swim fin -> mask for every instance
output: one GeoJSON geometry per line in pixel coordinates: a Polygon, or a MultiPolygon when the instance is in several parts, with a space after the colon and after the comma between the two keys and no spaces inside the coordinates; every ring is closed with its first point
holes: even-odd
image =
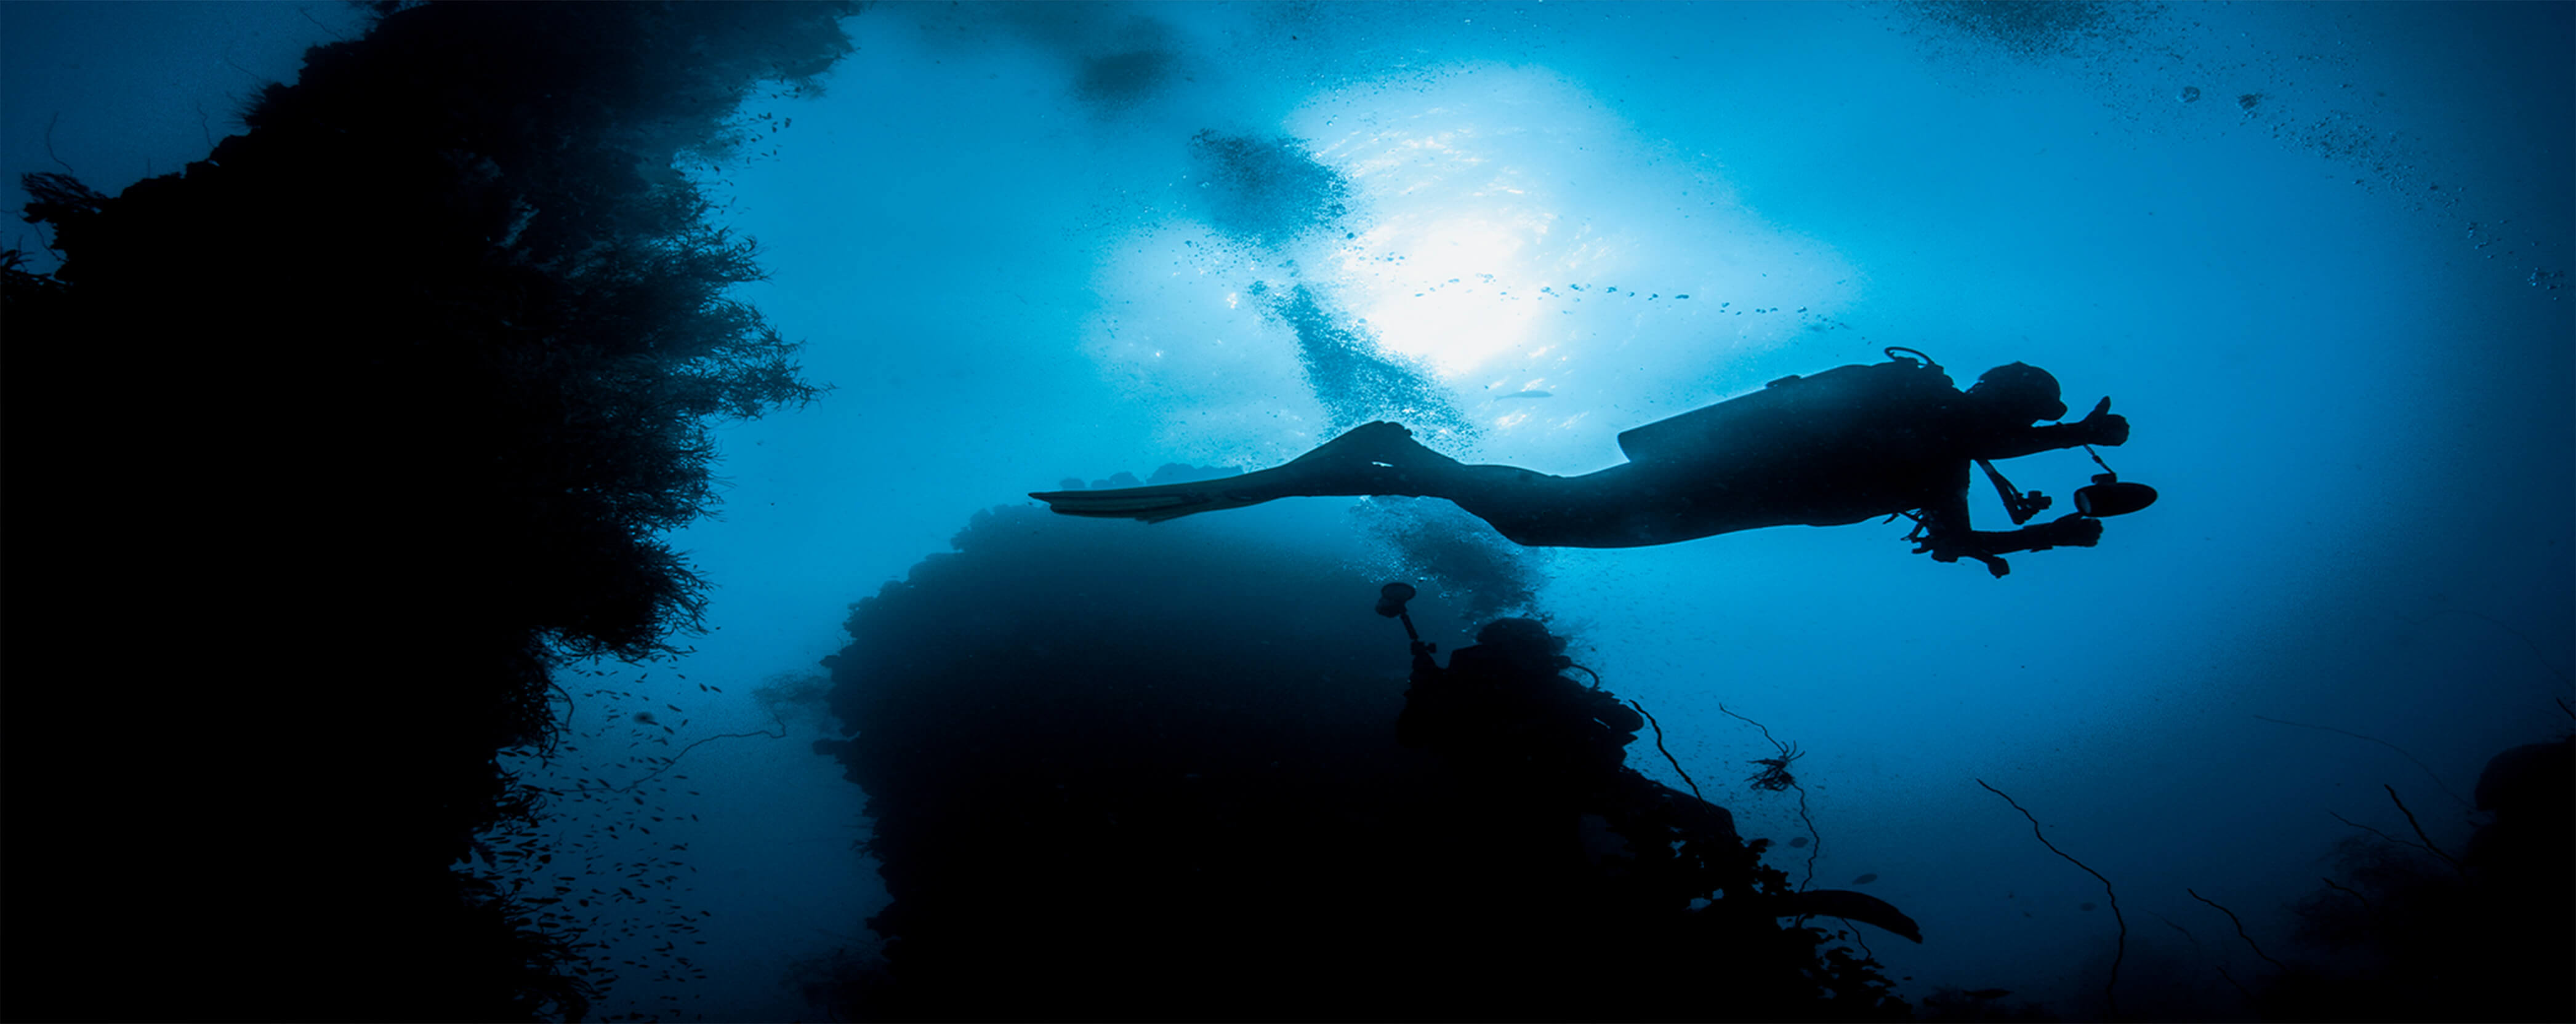
{"type": "Polygon", "coordinates": [[[1411,464],[1423,461],[1414,454],[1445,462],[1411,441],[1410,431],[1395,423],[1379,421],[1360,426],[1283,465],[1238,476],[1183,483],[1116,489],[1034,492],[1029,494],[1059,514],[1159,522],[1197,513],[1250,506],[1285,497],[1420,493],[1402,484],[1395,460],[1411,464]]]}
{"type": "Polygon", "coordinates": [[[1129,518],[1147,522],[1160,522],[1200,512],[1250,506],[1284,495],[1276,494],[1258,495],[1244,492],[1241,483],[1262,473],[1193,482],[1130,488],[1029,493],[1031,497],[1047,503],[1054,512],[1068,515],[1101,518],[1129,518]]]}

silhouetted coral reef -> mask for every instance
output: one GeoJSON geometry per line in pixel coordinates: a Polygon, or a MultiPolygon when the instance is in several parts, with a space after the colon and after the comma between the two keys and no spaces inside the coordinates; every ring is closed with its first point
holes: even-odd
{"type": "Polygon", "coordinates": [[[819,742],[866,791],[891,906],[869,923],[888,939],[883,974],[829,987],[840,1013],[879,1019],[1904,1019],[1873,967],[1780,913],[1790,886],[1713,808],[1615,766],[1616,825],[1584,824],[1528,781],[1397,744],[1407,659],[1403,632],[1369,611],[1380,583],[1362,574],[1359,549],[1283,509],[1144,527],[1064,519],[1030,507],[980,513],[955,545],[852,609],[850,646],[828,660],[847,740],[819,742]]]}
{"type": "Polygon", "coordinates": [[[759,276],[749,245],[707,225],[707,205],[674,162],[717,157],[751,139],[732,112],[763,81],[809,84],[849,49],[838,5],[386,4],[364,38],[312,49],[299,83],[269,87],[208,159],[106,197],[63,175],[31,175],[29,217],[50,222],[63,263],[52,277],[6,274],[12,423],[41,424],[11,437],[13,547],[55,557],[14,563],[9,730],[8,1016],[23,1019],[507,1019],[582,1012],[576,937],[534,930],[524,909],[451,873],[475,831],[534,805],[494,763],[497,749],[549,740],[551,668],[566,652],[651,656],[697,619],[704,586],[656,536],[710,504],[708,422],[809,400],[786,342],[724,290],[759,276]]]}
{"type": "Polygon", "coordinates": [[[2570,738],[2505,750],[2490,761],[2476,786],[2476,809],[2490,817],[2456,856],[2425,840],[2412,844],[2383,835],[2351,836],[2337,846],[2334,877],[2294,907],[2303,921],[2297,938],[2316,956],[2297,959],[2256,989],[2254,1004],[2266,1019],[2382,1021],[2450,1020],[2563,1021],[2576,1017],[2576,892],[2571,892],[2571,864],[2576,864],[2570,817],[2576,817],[2576,761],[2571,761],[2570,738]]]}

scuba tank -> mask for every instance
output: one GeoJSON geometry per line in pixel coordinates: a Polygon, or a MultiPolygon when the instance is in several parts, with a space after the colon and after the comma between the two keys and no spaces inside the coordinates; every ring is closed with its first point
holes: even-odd
{"type": "Polygon", "coordinates": [[[1889,362],[1843,366],[1811,375],[1794,375],[1770,382],[1763,389],[1625,431],[1616,438],[1623,453],[1634,463],[1690,462],[1745,451],[1826,451],[1863,444],[1879,423],[1903,421],[1919,409],[1935,407],[1958,396],[1952,380],[1926,356],[1912,349],[1889,347],[1889,362]]]}

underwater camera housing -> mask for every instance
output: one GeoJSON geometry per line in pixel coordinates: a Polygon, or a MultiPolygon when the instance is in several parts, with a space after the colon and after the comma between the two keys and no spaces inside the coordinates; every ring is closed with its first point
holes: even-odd
{"type": "Polygon", "coordinates": [[[2093,476],[2091,484],[2076,490],[2073,495],[2074,504],[2080,514],[2097,518],[2132,513],[2148,507],[2158,499],[2158,493],[2153,487],[2139,483],[2118,481],[2115,473],[2105,472],[2093,476]]]}
{"type": "MultiPolygon", "coordinates": [[[[2158,499],[2158,493],[2147,485],[2119,481],[2116,475],[2088,445],[2086,450],[2105,471],[2092,477],[2092,483],[2075,491],[2073,499],[2079,515],[2097,518],[2132,513],[2148,507],[2158,499]]],[[[2037,491],[2019,492],[1988,460],[1979,459],[1977,463],[1993,483],[2014,524],[2018,526],[2053,505],[2051,498],[2037,491]]]]}
{"type": "Polygon", "coordinates": [[[1382,587],[1380,598],[1374,609],[1379,616],[1399,619],[1404,627],[1409,640],[1417,645],[1421,645],[1420,637],[1404,605],[1418,594],[1415,588],[1402,582],[1389,582],[1382,587]]]}

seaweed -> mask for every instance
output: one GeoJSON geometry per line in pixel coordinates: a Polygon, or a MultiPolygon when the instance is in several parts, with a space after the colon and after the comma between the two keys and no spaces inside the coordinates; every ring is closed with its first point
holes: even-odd
{"type": "Polygon", "coordinates": [[[2034,835],[2048,850],[2094,877],[2103,884],[2118,928],[2115,954],[2104,982],[2105,1019],[2118,1020],[2117,986],[2121,964],[2126,958],[2128,934],[2115,891],[2110,880],[2088,865],[2058,848],[2046,838],[2036,817],[2006,793],[1978,779],[1977,784],[2003,799],[2032,824],[2034,835]]]}

